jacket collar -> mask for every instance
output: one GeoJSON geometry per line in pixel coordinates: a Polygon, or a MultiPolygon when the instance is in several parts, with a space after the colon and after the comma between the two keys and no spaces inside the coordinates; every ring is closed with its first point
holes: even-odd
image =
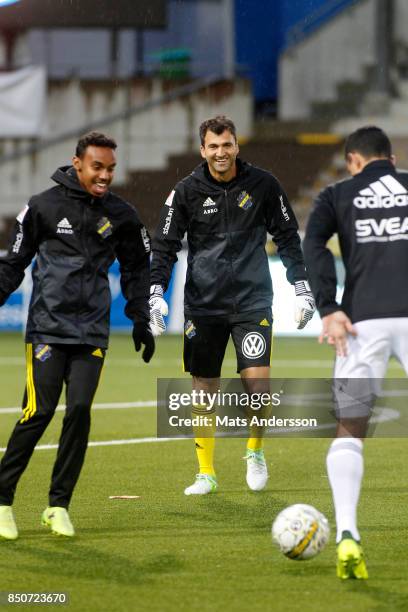
{"type": "Polygon", "coordinates": [[[81,199],[86,199],[92,202],[99,203],[105,199],[109,193],[109,191],[101,198],[95,197],[84,189],[81,185],[78,179],[76,169],[72,166],[63,166],[58,168],[51,177],[52,180],[66,188],[69,196],[81,199]]]}
{"type": "Polygon", "coordinates": [[[390,160],[386,159],[378,159],[368,163],[359,174],[363,174],[368,173],[375,172],[382,169],[389,172],[391,171],[395,171],[395,166],[390,160]]]}

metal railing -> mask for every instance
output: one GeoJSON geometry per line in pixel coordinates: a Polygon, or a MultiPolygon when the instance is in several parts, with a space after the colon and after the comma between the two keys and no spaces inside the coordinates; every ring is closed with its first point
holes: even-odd
{"type": "Polygon", "coordinates": [[[320,27],[324,25],[330,20],[336,16],[345,9],[354,5],[362,0],[328,0],[327,2],[314,11],[290,28],[286,33],[284,49],[287,49],[297,44],[320,27]]]}
{"type": "Polygon", "coordinates": [[[126,120],[135,115],[139,114],[189,95],[224,80],[223,76],[217,75],[210,76],[198,79],[191,83],[175,88],[167,93],[163,94],[158,97],[138,105],[128,107],[122,111],[82,125],[52,137],[39,140],[29,145],[11,153],[4,154],[0,156],[0,164],[16,160],[28,155],[33,155],[62,142],[67,141],[80,136],[85,133],[110,125],[118,121],[126,120]]]}

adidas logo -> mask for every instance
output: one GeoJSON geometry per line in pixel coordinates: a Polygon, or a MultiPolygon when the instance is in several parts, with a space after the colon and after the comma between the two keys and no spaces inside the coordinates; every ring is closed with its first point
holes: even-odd
{"type": "Polygon", "coordinates": [[[57,233],[64,234],[73,234],[72,226],[71,225],[67,218],[63,218],[57,225],[57,233]]]}
{"type": "Polygon", "coordinates": [[[372,183],[367,187],[360,191],[358,196],[354,198],[353,202],[356,207],[360,209],[391,208],[396,206],[401,207],[408,206],[408,193],[406,188],[396,180],[393,176],[388,174],[384,176],[372,183]]]}
{"type": "Polygon", "coordinates": [[[211,206],[215,206],[216,204],[212,198],[208,197],[204,202],[203,205],[203,207],[211,206]]]}
{"type": "Polygon", "coordinates": [[[70,223],[67,218],[63,218],[57,225],[57,227],[64,228],[72,229],[72,227],[70,223]]]}

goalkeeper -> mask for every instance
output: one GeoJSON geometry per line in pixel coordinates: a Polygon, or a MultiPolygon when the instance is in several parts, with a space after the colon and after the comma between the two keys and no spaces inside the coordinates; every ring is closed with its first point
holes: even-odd
{"type": "MultiPolygon", "coordinates": [[[[192,374],[194,390],[214,394],[219,388],[219,379],[226,346],[231,334],[237,357],[237,368],[247,393],[268,392],[272,328],[272,286],[265,246],[267,233],[271,234],[287,271],[287,279],[294,287],[297,326],[301,330],[313,315],[315,304],[308,285],[296,220],[285,193],[276,178],[268,172],[243,161],[237,157],[239,152],[235,124],[224,116],[217,116],[201,123],[200,131],[202,163],[188,176],[178,183],[165,203],[153,244],[153,256],[151,274],[151,326],[154,334],[159,336],[166,328],[162,317],[167,314],[167,305],[163,298],[186,231],[188,242],[188,267],[185,288],[184,368],[192,374]]],[[[195,442],[200,471],[195,482],[185,490],[185,495],[204,494],[216,491],[217,484],[213,461],[214,447],[214,429],[210,426],[208,431],[197,431],[195,442]]],[[[263,447],[262,431],[252,432],[247,444],[247,484],[252,491],[265,488],[268,476],[263,447]]],[[[206,406],[197,405],[192,407],[194,415],[208,414],[206,406]]]]}

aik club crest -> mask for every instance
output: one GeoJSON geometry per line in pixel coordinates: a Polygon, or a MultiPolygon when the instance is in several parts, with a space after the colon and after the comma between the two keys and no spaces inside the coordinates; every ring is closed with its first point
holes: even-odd
{"type": "Polygon", "coordinates": [[[253,206],[254,203],[251,197],[246,191],[242,191],[239,195],[237,201],[238,199],[238,206],[243,209],[246,210],[253,206]]]}
{"type": "Polygon", "coordinates": [[[47,359],[51,357],[52,350],[50,346],[48,345],[40,344],[35,347],[35,358],[42,362],[46,361],[47,359]]]}
{"type": "Polygon", "coordinates": [[[112,231],[113,231],[112,225],[107,217],[102,217],[97,223],[97,231],[100,236],[104,239],[112,235],[112,231]]]}
{"type": "Polygon", "coordinates": [[[185,334],[188,339],[189,339],[193,338],[196,334],[196,329],[192,321],[190,320],[188,320],[185,324],[185,334]]]}

